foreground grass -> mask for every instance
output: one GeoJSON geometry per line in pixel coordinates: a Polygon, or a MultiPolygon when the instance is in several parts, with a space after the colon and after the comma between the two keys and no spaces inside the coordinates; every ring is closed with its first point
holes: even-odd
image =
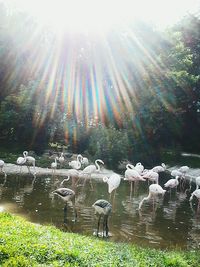
{"type": "Polygon", "coordinates": [[[108,266],[123,266],[146,267],[152,266],[159,267],[163,266],[180,267],[192,266],[196,267],[200,266],[200,254],[196,251],[183,252],[179,251],[164,251],[152,249],[146,249],[132,245],[122,244],[117,244],[100,240],[92,237],[91,238],[75,234],[62,232],[54,227],[50,226],[41,226],[30,223],[21,218],[13,216],[7,213],[0,213],[0,266],[8,266],[13,267],[18,266],[22,267],[35,266],[99,266],[108,266]]]}

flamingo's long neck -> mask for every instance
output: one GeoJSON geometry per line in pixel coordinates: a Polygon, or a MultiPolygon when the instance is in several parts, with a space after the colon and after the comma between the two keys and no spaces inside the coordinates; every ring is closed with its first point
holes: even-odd
{"type": "Polygon", "coordinates": [[[98,163],[100,161],[96,160],[95,163],[96,166],[97,168],[98,173],[100,171],[100,167],[98,163]]]}
{"type": "Polygon", "coordinates": [[[25,152],[24,150],[23,155],[25,159],[28,155],[28,152],[26,151],[25,152]]]}

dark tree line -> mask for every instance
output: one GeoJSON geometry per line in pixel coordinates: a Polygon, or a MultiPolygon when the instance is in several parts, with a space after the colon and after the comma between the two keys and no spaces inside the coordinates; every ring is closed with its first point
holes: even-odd
{"type": "Polygon", "coordinates": [[[9,15],[2,4],[0,10],[0,142],[2,146],[21,146],[41,152],[48,146],[49,142],[57,142],[64,145],[68,145],[69,150],[88,154],[95,158],[100,157],[105,158],[109,165],[114,165],[123,159],[140,160],[142,156],[146,161],[158,159],[160,151],[164,148],[176,149],[176,147],[192,152],[199,152],[200,148],[199,137],[200,133],[200,19],[196,16],[190,15],[185,18],[177,25],[163,32],[158,32],[151,27],[140,22],[130,25],[129,34],[123,28],[120,32],[116,30],[109,34],[107,38],[113,57],[112,66],[106,58],[107,54],[102,50],[103,45],[97,37],[90,46],[85,35],[77,35],[65,34],[61,41],[58,54],[54,33],[45,28],[40,27],[34,19],[17,11],[9,15]],[[90,75],[95,59],[103,68],[101,80],[102,88],[105,97],[104,106],[97,108],[101,109],[101,114],[97,115],[94,110],[92,82],[90,75]],[[75,105],[68,99],[74,97],[65,86],[68,74],[71,70],[70,59],[71,55],[75,55],[75,62],[74,77],[78,73],[81,77],[80,91],[73,92],[82,96],[83,101],[75,105]],[[114,93],[118,85],[110,73],[110,66],[121,75],[118,83],[123,83],[126,90],[126,97],[119,90],[118,99],[114,93]],[[94,50],[102,51],[98,58],[94,50]],[[128,50],[132,51],[129,55],[128,50]]]}

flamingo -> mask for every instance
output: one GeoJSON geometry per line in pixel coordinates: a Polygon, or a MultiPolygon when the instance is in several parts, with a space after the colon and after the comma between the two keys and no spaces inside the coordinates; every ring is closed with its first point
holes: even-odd
{"type": "Polygon", "coordinates": [[[191,195],[190,200],[189,198],[190,203],[191,203],[194,196],[198,199],[198,205],[197,210],[199,210],[200,204],[200,189],[196,189],[191,195]]]}
{"type": "Polygon", "coordinates": [[[77,160],[74,160],[69,162],[69,166],[72,167],[72,168],[77,170],[81,168],[81,162],[82,156],[80,154],[77,156],[77,160]]]}
{"type": "Polygon", "coordinates": [[[183,173],[181,171],[177,170],[172,170],[171,175],[172,176],[176,178],[178,176],[181,180],[180,181],[180,185],[183,190],[182,186],[182,183],[181,182],[183,178],[183,173]]]}
{"type": "Polygon", "coordinates": [[[156,183],[157,185],[158,183],[159,175],[160,174],[151,170],[147,172],[142,175],[142,177],[156,183]]]}
{"type": "MultiPolygon", "coordinates": [[[[35,158],[31,156],[28,156],[28,152],[26,151],[24,151],[23,153],[25,160],[26,158],[26,163],[28,164],[32,164],[34,169],[34,177],[36,175],[35,162],[35,158]]],[[[30,174],[30,168],[27,164],[27,167],[30,174]]]]}
{"type": "Polygon", "coordinates": [[[179,171],[185,175],[189,170],[189,167],[187,166],[181,166],[179,169],[179,171]]]}
{"type": "Polygon", "coordinates": [[[106,176],[103,177],[103,181],[107,183],[108,185],[108,191],[110,195],[110,199],[111,198],[111,194],[113,190],[114,192],[113,200],[115,197],[116,190],[119,186],[121,181],[121,179],[120,175],[116,174],[112,174],[109,178],[106,176]]]}
{"type": "Polygon", "coordinates": [[[95,165],[93,164],[86,167],[82,170],[80,174],[83,175],[90,175],[90,183],[92,188],[93,188],[91,178],[92,173],[96,172],[100,172],[100,167],[98,163],[98,162],[102,164],[104,164],[104,162],[102,160],[98,159],[96,160],[95,161],[95,165]]]}
{"type": "Polygon", "coordinates": [[[163,162],[161,165],[156,166],[152,168],[152,171],[159,173],[160,172],[164,172],[166,170],[166,166],[163,162]]]}
{"type": "Polygon", "coordinates": [[[128,164],[126,166],[125,176],[124,180],[127,180],[131,182],[131,186],[130,197],[131,199],[132,191],[132,183],[136,181],[145,181],[145,179],[134,169],[132,169],[132,166],[134,165],[128,164]]]}
{"type": "Polygon", "coordinates": [[[55,175],[55,171],[56,171],[58,163],[57,165],[57,163],[58,157],[55,157],[55,161],[51,163],[52,175],[55,175]]]}
{"type": "Polygon", "coordinates": [[[58,195],[65,203],[64,212],[64,223],[67,223],[67,204],[70,200],[72,202],[74,213],[74,221],[76,221],[77,217],[77,213],[75,207],[75,192],[72,190],[68,188],[59,188],[55,190],[51,193],[58,195]]]}
{"type": "Polygon", "coordinates": [[[21,174],[22,164],[23,166],[26,162],[26,158],[24,157],[20,157],[22,156],[18,157],[16,162],[17,162],[18,165],[20,165],[20,172],[21,174]]]}
{"type": "Polygon", "coordinates": [[[64,153],[62,152],[59,158],[58,159],[58,160],[61,165],[61,167],[64,162],[65,158],[64,157],[64,153]]]}
{"type": "Polygon", "coordinates": [[[0,171],[4,173],[5,179],[7,176],[7,175],[5,171],[4,172],[3,168],[5,164],[6,163],[2,160],[0,160],[0,171]]]}
{"type": "Polygon", "coordinates": [[[138,162],[134,168],[140,175],[142,174],[144,170],[144,166],[139,162],[139,164],[138,162]]]}
{"type": "Polygon", "coordinates": [[[179,186],[179,181],[178,180],[179,176],[174,177],[176,178],[170,179],[164,184],[164,187],[169,188],[170,188],[170,197],[171,195],[171,189],[173,188],[177,188],[178,184],[179,186]]]}
{"type": "Polygon", "coordinates": [[[112,205],[107,201],[103,199],[100,199],[96,201],[92,206],[95,210],[95,214],[97,213],[99,214],[99,218],[97,227],[97,231],[96,236],[98,236],[99,232],[99,228],[100,224],[101,216],[103,216],[103,238],[104,236],[104,232],[106,233],[106,237],[108,237],[108,230],[109,232],[108,225],[108,217],[110,214],[112,210],[112,205]]]}
{"type": "Polygon", "coordinates": [[[164,195],[166,191],[166,190],[163,189],[160,185],[156,184],[151,184],[149,187],[149,195],[147,197],[143,198],[141,202],[139,204],[139,210],[140,210],[145,200],[146,201],[147,201],[151,199],[152,197],[154,202],[154,198],[158,195],[160,194],[164,195]]]}

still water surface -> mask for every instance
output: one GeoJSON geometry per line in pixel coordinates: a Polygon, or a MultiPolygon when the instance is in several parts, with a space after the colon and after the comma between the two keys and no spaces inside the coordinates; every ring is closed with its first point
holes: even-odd
{"type": "MultiPolygon", "coordinates": [[[[111,215],[109,219],[109,231],[111,236],[108,240],[119,242],[128,242],[148,247],[163,248],[167,248],[178,247],[184,249],[199,247],[200,241],[200,216],[197,212],[195,202],[192,210],[188,198],[183,192],[172,190],[171,197],[168,191],[163,198],[159,198],[155,210],[153,208],[152,201],[143,205],[141,212],[138,212],[138,204],[143,198],[148,195],[148,182],[142,182],[137,185],[130,200],[130,184],[126,181],[122,181],[117,191],[114,201],[111,201],[113,206],[111,215]]],[[[73,209],[69,204],[68,213],[68,222],[67,226],[63,224],[63,212],[64,204],[62,200],[57,197],[52,198],[52,191],[56,189],[55,180],[51,177],[39,177],[34,180],[29,176],[8,176],[5,184],[2,176],[0,176],[0,208],[12,213],[22,215],[32,222],[43,224],[51,224],[65,231],[80,233],[86,235],[92,236],[97,226],[97,222],[92,205],[97,199],[105,199],[109,200],[109,195],[107,189],[107,184],[97,181],[93,181],[94,191],[92,191],[88,181],[85,186],[81,187],[72,188],[72,180],[68,181],[64,186],[74,189],[76,193],[76,207],[78,214],[78,220],[76,223],[72,222],[73,216],[73,209]]],[[[170,178],[170,174],[162,173],[160,176],[160,184],[162,185],[170,178]]],[[[56,177],[61,181],[62,177],[56,177]]]]}

